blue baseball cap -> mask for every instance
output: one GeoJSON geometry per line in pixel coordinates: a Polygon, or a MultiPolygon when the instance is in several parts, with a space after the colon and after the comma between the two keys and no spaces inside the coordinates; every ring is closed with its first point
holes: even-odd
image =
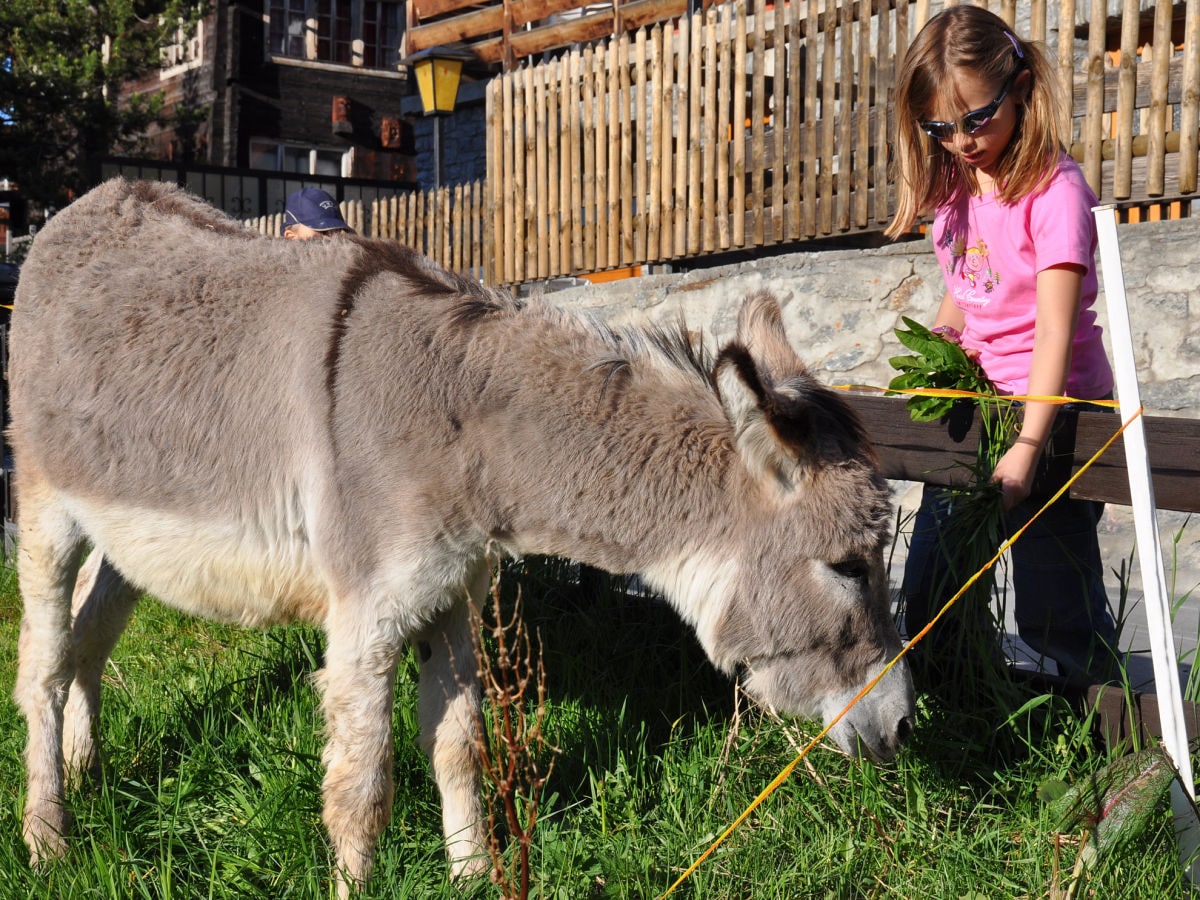
{"type": "Polygon", "coordinates": [[[337,202],[326,192],[317,188],[304,188],[287,196],[281,235],[289,225],[300,224],[317,231],[351,230],[341,214],[337,202]]]}

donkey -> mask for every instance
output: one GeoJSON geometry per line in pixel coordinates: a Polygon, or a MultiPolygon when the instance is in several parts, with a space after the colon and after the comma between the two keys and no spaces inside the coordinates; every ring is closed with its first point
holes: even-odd
{"type": "MultiPolygon", "coordinates": [[[[841,399],[812,379],[787,341],[776,300],[763,292],[744,299],[735,338],[710,361],[682,327],[615,331],[542,302],[523,304],[437,267],[401,244],[350,237],[305,243],[264,239],[174,186],[116,180],[103,184],[57,215],[38,236],[23,269],[12,322],[12,431],[19,510],[19,581],[24,603],[16,697],[28,724],[25,836],[34,863],[63,854],[69,826],[64,787],[97,770],[101,671],[141,592],[191,613],[257,626],[303,619],[323,626],[328,648],[317,681],[326,724],[322,812],[344,895],[368,877],[393,801],[391,711],[398,656],[407,644],[420,646],[420,738],[440,792],[451,878],[486,870],[479,769],[473,744],[479,697],[467,610],[487,592],[486,549],[492,542],[515,554],[558,554],[616,573],[637,573],[675,606],[719,670],[742,673],[749,695],[783,712],[832,719],[902,645],[890,615],[882,549],[889,536],[890,496],[861,426],[841,399]],[[95,569],[71,601],[87,543],[95,569]]],[[[911,729],[915,697],[902,661],[830,731],[843,750],[886,761],[911,729]]]]}

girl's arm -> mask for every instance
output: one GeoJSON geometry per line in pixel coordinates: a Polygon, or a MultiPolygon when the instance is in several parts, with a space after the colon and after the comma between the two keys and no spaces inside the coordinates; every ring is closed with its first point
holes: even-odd
{"type": "Polygon", "coordinates": [[[960,333],[965,326],[965,317],[963,312],[953,301],[948,290],[944,295],[934,322],[934,327],[948,326],[960,333]]]}
{"type": "MultiPolygon", "coordinates": [[[[1070,367],[1072,344],[1077,323],[1084,270],[1081,266],[1063,265],[1042,270],[1037,277],[1037,306],[1033,352],[1027,392],[1032,396],[1062,396],[1066,388],[1070,367]]],[[[999,461],[992,478],[1001,483],[1005,508],[1010,509],[1029,495],[1039,459],[1048,440],[1058,407],[1055,403],[1026,402],[1020,433],[1012,447],[999,461]]]]}

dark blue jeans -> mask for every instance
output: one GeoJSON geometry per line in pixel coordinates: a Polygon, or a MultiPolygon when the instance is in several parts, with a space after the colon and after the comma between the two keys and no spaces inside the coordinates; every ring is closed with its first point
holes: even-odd
{"type": "MultiPolygon", "coordinates": [[[[1038,654],[1057,663],[1058,673],[1076,685],[1108,681],[1117,658],[1115,625],[1108,611],[1096,528],[1104,508],[1102,503],[1062,497],[1046,510],[1011,547],[1015,618],[1020,638],[1038,654]]],[[[915,520],[904,574],[905,626],[910,637],[922,629],[973,572],[950,572],[944,546],[952,549],[957,538],[950,490],[926,485],[915,520]]],[[[1047,496],[1029,498],[1005,515],[1007,531],[1011,535],[1043,505],[1047,496]]],[[[926,653],[953,652],[941,623],[927,637],[931,644],[926,653]]]]}

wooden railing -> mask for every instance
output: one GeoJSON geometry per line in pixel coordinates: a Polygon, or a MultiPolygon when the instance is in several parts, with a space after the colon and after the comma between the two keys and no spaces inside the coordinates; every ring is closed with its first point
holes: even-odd
{"type": "MultiPolygon", "coordinates": [[[[499,76],[487,86],[487,181],[364,211],[362,231],[404,240],[452,268],[469,269],[489,283],[507,285],[808,241],[882,230],[895,206],[887,168],[894,113],[890,102],[895,69],[917,29],[943,4],[902,0],[815,0],[768,4],[767,0],[742,0],[626,33],[499,76]]],[[[1105,0],[1091,0],[1086,25],[1057,29],[1080,16],[1074,1],[1018,3],[990,4],[1025,37],[1048,42],[1057,56],[1060,86],[1073,100],[1069,130],[1071,149],[1103,202],[1122,201],[1168,215],[1188,215],[1196,194],[1200,99],[1200,0],[1160,1],[1144,12],[1129,2],[1110,20],[1105,0]]]]}
{"type": "MultiPolygon", "coordinates": [[[[513,283],[882,229],[894,208],[887,167],[893,112],[889,104],[895,67],[929,12],[929,3],[815,2],[768,5],[767,0],[740,0],[673,23],[661,24],[501,76],[489,85],[488,197],[492,258],[487,278],[498,283],[513,283]]],[[[1075,100],[1069,134],[1090,181],[1102,200],[1172,200],[1195,195],[1200,80],[1200,6],[1194,0],[1179,10],[1162,0],[1147,27],[1137,10],[1123,12],[1117,28],[1105,18],[1105,3],[1096,1],[1080,42],[1073,27],[1061,30],[1054,41],[1062,86],[1075,100]]],[[[1045,41],[1053,18],[1075,22],[1075,3],[1022,3],[1023,21],[1015,21],[1017,3],[1001,3],[998,10],[1024,35],[1045,41]]]]}

